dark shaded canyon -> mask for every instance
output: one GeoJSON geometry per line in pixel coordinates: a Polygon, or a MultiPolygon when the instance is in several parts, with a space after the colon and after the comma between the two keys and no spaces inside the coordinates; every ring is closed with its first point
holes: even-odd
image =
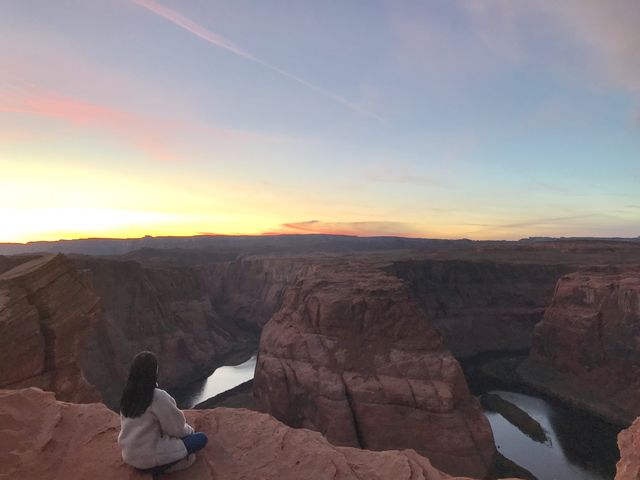
{"type": "MultiPolygon", "coordinates": [[[[455,358],[468,358],[479,353],[523,351],[534,345],[529,363],[552,376],[528,382],[533,387],[555,391],[555,383],[546,380],[560,374],[568,386],[612,374],[633,379],[635,356],[633,324],[637,308],[635,282],[640,249],[634,244],[579,241],[535,244],[480,244],[475,248],[367,251],[360,253],[304,252],[294,255],[190,249],[146,249],[119,256],[88,256],[54,257],[82,287],[81,291],[29,274],[16,281],[15,270],[35,256],[0,257],[0,268],[21,288],[40,319],[60,318],[51,324],[65,329],[41,329],[42,363],[19,380],[7,380],[4,386],[36,385],[62,393],[88,380],[111,408],[115,406],[133,354],[148,348],[159,354],[161,384],[167,389],[206,378],[215,368],[247,358],[260,346],[253,395],[263,410],[290,425],[319,431],[334,443],[377,450],[413,448],[430,458],[436,467],[452,473],[481,477],[490,471],[494,449],[491,432],[455,358]],[[63,337],[75,348],[70,355],[45,345],[63,337]],[[93,307],[82,308],[84,299],[98,298],[93,307]],[[44,281],[51,292],[43,296],[38,285],[44,281]],[[597,348],[591,348],[591,340],[600,338],[597,348]],[[576,325],[586,325],[576,337],[576,325]]],[[[16,288],[5,282],[5,312],[0,326],[7,331],[16,331],[15,314],[16,288]]],[[[631,380],[602,391],[631,395],[636,385],[631,380]]],[[[26,330],[18,335],[36,338],[26,330]]]]}

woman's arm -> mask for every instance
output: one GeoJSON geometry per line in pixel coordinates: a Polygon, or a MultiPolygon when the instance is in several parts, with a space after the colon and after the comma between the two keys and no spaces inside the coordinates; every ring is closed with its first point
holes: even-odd
{"type": "Polygon", "coordinates": [[[155,389],[154,398],[152,405],[152,411],[158,419],[164,432],[171,436],[181,438],[194,432],[193,428],[187,424],[183,412],[178,408],[174,399],[166,391],[159,389],[155,389]]]}

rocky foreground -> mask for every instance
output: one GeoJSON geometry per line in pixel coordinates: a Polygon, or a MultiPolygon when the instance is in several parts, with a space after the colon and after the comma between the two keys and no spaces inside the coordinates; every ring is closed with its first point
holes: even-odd
{"type": "MultiPolygon", "coordinates": [[[[464,477],[451,477],[435,469],[427,459],[410,450],[375,452],[331,445],[320,434],[304,429],[293,429],[264,414],[242,409],[219,408],[214,410],[186,411],[188,421],[198,430],[206,432],[211,440],[190,470],[173,474],[166,478],[178,480],[241,480],[255,479],[268,480],[364,480],[465,480],[464,477]]],[[[81,480],[89,478],[128,480],[150,478],[123,464],[116,441],[119,430],[119,417],[102,404],[74,404],[55,400],[53,393],[34,388],[18,390],[0,390],[0,408],[2,423],[0,431],[0,478],[17,478],[81,480]]],[[[615,480],[637,480],[640,476],[640,418],[617,437],[622,459],[618,462],[615,480]]]]}
{"type": "MultiPolygon", "coordinates": [[[[293,429],[264,414],[240,409],[186,411],[188,420],[197,430],[206,432],[211,440],[190,469],[166,476],[176,480],[241,480],[255,479],[266,480],[443,480],[463,477],[451,477],[435,469],[428,460],[412,450],[377,452],[330,445],[319,433],[303,429],[293,429]]],[[[0,478],[19,478],[81,480],[96,478],[103,480],[130,480],[150,478],[123,464],[116,441],[119,430],[119,417],[102,404],[75,404],[56,401],[53,394],[34,388],[19,390],[0,391],[0,411],[2,415],[2,428],[0,432],[0,478]]]]}

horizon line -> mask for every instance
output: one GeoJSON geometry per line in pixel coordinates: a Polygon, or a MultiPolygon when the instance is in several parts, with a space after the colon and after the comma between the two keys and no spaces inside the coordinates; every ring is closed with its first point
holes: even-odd
{"type": "Polygon", "coordinates": [[[254,238],[277,237],[299,237],[324,236],[365,239],[370,238],[388,238],[413,240],[450,241],[489,242],[519,242],[527,240],[597,240],[640,241],[640,235],[633,237],[621,237],[613,236],[609,237],[589,236],[536,236],[522,237],[518,239],[473,239],[465,237],[431,237],[388,235],[362,235],[320,232],[314,233],[296,233],[266,232],[257,234],[231,234],[201,233],[190,235],[146,235],[139,237],[93,237],[61,238],[54,240],[29,240],[24,242],[4,241],[0,240],[0,245],[27,245],[37,243],[55,243],[60,242],[112,240],[116,241],[154,239],[165,239],[169,238],[180,239],[203,237],[226,237],[231,238],[250,237],[254,238]]]}

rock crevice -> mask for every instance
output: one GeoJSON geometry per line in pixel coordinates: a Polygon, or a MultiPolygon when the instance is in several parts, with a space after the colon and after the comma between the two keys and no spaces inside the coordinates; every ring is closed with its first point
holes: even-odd
{"type": "Polygon", "coordinates": [[[100,315],[99,299],[85,274],[77,270],[64,255],[45,255],[17,265],[0,275],[0,386],[16,388],[26,385],[35,385],[54,391],[63,399],[71,401],[94,401],[100,398],[98,392],[85,381],[79,362],[85,347],[86,339],[100,315]]]}

